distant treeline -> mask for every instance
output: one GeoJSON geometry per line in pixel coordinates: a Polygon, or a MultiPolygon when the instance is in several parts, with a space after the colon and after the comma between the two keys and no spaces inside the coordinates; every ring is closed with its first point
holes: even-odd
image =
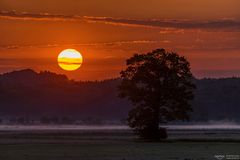
{"type": "MultiPolygon", "coordinates": [[[[86,119],[89,117],[93,117],[93,119],[110,120],[116,120],[125,119],[132,106],[127,100],[123,100],[118,97],[117,87],[120,82],[120,79],[116,79],[101,81],[97,81],[81,82],[70,80],[64,75],[61,75],[49,72],[42,72],[38,73],[27,68],[26,70],[16,71],[0,75],[0,116],[21,117],[56,117],[73,117],[73,119],[86,119]]],[[[225,78],[223,79],[208,79],[194,80],[197,87],[195,94],[195,98],[193,102],[193,113],[191,113],[191,121],[227,120],[240,121],[240,78],[225,78]]]]}
{"type": "Polygon", "coordinates": [[[11,116],[9,117],[1,117],[0,120],[0,124],[13,124],[20,125],[18,124],[25,125],[29,125],[48,124],[52,124],[56,125],[59,124],[60,125],[64,124],[73,125],[78,124],[82,124],[86,125],[86,124],[90,125],[103,124],[123,124],[126,122],[120,121],[103,121],[102,119],[90,117],[82,119],[76,119],[75,117],[71,117],[63,116],[65,117],[49,116],[35,117],[21,116],[19,117],[15,116],[11,116]]]}

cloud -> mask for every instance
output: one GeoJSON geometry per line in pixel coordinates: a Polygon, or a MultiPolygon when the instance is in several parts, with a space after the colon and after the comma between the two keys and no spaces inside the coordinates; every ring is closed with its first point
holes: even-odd
{"type": "Polygon", "coordinates": [[[135,26],[157,27],[170,28],[189,29],[213,29],[231,28],[236,28],[240,29],[240,21],[237,21],[229,19],[224,19],[212,21],[201,21],[181,20],[146,20],[126,19],[120,19],[104,17],[84,17],[86,18],[90,21],[97,22],[102,22],[110,24],[120,25],[135,26]]]}
{"type": "Polygon", "coordinates": [[[185,33],[184,29],[180,29],[168,28],[164,28],[160,30],[159,33],[162,34],[184,34],[185,33]]]}
{"type": "Polygon", "coordinates": [[[80,17],[79,17],[72,15],[57,15],[45,13],[37,13],[39,14],[34,13],[22,12],[18,13],[14,11],[0,11],[0,18],[5,19],[22,20],[37,20],[54,21],[69,21],[80,20],[84,20],[80,17]]]}
{"type": "Polygon", "coordinates": [[[181,29],[212,29],[210,30],[219,29],[226,29],[234,31],[239,31],[240,29],[240,21],[232,18],[224,18],[216,20],[202,21],[196,21],[188,19],[181,20],[167,19],[150,19],[146,20],[142,19],[126,19],[122,18],[102,17],[83,16],[73,15],[64,15],[44,13],[30,13],[24,12],[18,13],[14,11],[0,11],[0,18],[4,19],[25,20],[33,20],[56,21],[79,21],[91,23],[101,23],[113,25],[124,26],[134,27],[161,28],[167,28],[172,29],[170,28],[181,29]]]}
{"type": "Polygon", "coordinates": [[[210,46],[208,41],[204,41],[204,39],[197,39],[196,38],[195,43],[188,44],[166,40],[144,40],[124,41],[105,42],[85,43],[68,43],[62,44],[58,43],[48,44],[32,44],[20,45],[22,44],[16,45],[0,45],[0,49],[9,50],[19,49],[24,48],[45,48],[66,47],[75,47],[79,46],[88,47],[97,47],[97,48],[101,47],[105,49],[114,49],[119,47],[123,50],[128,50],[130,46],[130,49],[138,47],[138,45],[144,45],[145,47],[149,45],[152,47],[158,47],[160,46],[168,48],[169,45],[173,45],[175,47],[169,47],[184,50],[194,50],[223,51],[235,50],[239,50],[240,48],[239,44],[237,42],[226,45],[223,41],[222,43],[218,42],[219,43],[210,46]]]}
{"type": "Polygon", "coordinates": [[[142,40],[135,40],[133,41],[123,41],[107,42],[89,43],[80,43],[62,44],[48,44],[30,45],[0,45],[0,49],[12,49],[27,48],[31,48],[35,47],[42,48],[50,48],[64,46],[68,47],[73,46],[94,46],[98,47],[98,46],[102,47],[107,46],[113,46],[111,47],[126,45],[149,44],[160,44],[158,43],[167,44],[172,42],[167,40],[160,41],[142,40]]]}

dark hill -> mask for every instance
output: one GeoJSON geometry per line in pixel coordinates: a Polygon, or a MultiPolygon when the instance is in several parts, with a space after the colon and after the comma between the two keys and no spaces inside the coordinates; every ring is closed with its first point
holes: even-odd
{"type": "Polygon", "coordinates": [[[92,117],[96,117],[104,119],[120,119],[126,115],[130,105],[126,101],[118,99],[116,87],[119,82],[118,80],[87,82],[77,82],[69,80],[65,75],[61,75],[49,72],[43,72],[37,73],[32,70],[28,69],[26,70],[16,71],[0,75],[0,114],[9,116],[44,116],[42,115],[51,116],[76,116],[81,118],[92,117]]]}
{"type": "MultiPolygon", "coordinates": [[[[17,71],[0,75],[0,115],[5,116],[68,116],[72,116],[80,118],[93,117],[104,119],[115,119],[117,120],[126,118],[127,114],[131,107],[130,103],[125,100],[119,99],[117,95],[117,87],[120,81],[119,79],[100,81],[84,82],[80,82],[69,80],[65,75],[61,75],[49,72],[42,72],[38,73],[29,69],[17,71]]],[[[225,119],[239,121],[240,119],[240,78],[226,78],[224,79],[207,79],[195,80],[197,87],[193,104],[194,111],[192,114],[192,120],[202,121],[213,120],[221,120],[225,119]]]]}

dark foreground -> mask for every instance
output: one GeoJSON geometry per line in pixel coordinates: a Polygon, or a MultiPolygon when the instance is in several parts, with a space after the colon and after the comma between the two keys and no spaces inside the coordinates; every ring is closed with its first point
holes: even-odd
{"type": "Polygon", "coordinates": [[[156,143],[143,141],[138,139],[128,130],[119,130],[48,130],[2,131],[0,133],[0,160],[205,160],[218,159],[213,156],[221,155],[228,156],[226,155],[234,156],[235,160],[240,154],[240,138],[239,131],[214,131],[216,130],[208,131],[186,131],[179,130],[177,131],[173,130],[169,131],[169,139],[163,142],[156,143]]]}

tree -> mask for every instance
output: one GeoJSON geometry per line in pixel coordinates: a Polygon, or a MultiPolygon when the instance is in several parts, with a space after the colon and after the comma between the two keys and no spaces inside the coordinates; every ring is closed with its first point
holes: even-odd
{"type": "Polygon", "coordinates": [[[167,138],[166,129],[158,126],[169,121],[178,120],[189,120],[188,112],[192,111],[191,104],[188,102],[194,98],[193,93],[195,86],[192,82],[193,76],[190,70],[190,64],[185,58],[173,52],[168,52],[163,49],[158,49],[145,54],[136,54],[126,61],[127,66],[126,70],[120,72],[122,81],[119,87],[119,96],[122,98],[127,98],[132,102],[135,107],[129,112],[128,121],[129,126],[134,129],[135,133],[141,137],[146,139],[159,140],[167,138]]]}

